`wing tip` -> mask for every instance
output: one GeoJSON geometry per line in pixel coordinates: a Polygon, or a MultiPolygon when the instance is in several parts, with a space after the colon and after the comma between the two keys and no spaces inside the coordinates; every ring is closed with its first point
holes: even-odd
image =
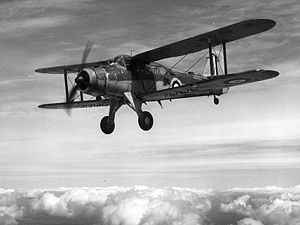
{"type": "Polygon", "coordinates": [[[52,72],[47,69],[49,68],[40,68],[33,71],[37,73],[52,74],[57,72],[52,72]]]}
{"type": "Polygon", "coordinates": [[[34,70],[34,72],[38,73],[42,73],[42,69],[38,69],[34,70]]]}
{"type": "Polygon", "coordinates": [[[276,22],[274,20],[270,19],[253,19],[248,21],[253,22],[253,24],[254,24],[261,27],[262,30],[265,31],[272,29],[276,24],[276,22]]]}
{"type": "Polygon", "coordinates": [[[64,102],[62,103],[52,103],[39,105],[38,108],[49,109],[68,109],[72,108],[72,105],[70,104],[68,104],[64,102]]]}
{"type": "Polygon", "coordinates": [[[257,72],[261,74],[263,78],[264,77],[266,79],[271,79],[276,77],[279,76],[280,73],[278,71],[272,70],[256,69],[258,70],[254,70],[257,72]]]}
{"type": "Polygon", "coordinates": [[[48,70],[52,68],[40,68],[33,71],[37,73],[52,74],[62,74],[65,72],[58,70],[54,70],[52,71],[48,70]]]}
{"type": "Polygon", "coordinates": [[[276,24],[276,22],[274,20],[270,19],[260,19],[261,22],[268,30],[273,28],[276,24]]]}
{"type": "Polygon", "coordinates": [[[38,108],[48,109],[49,107],[48,108],[49,104],[41,104],[43,105],[38,105],[38,108]]]}
{"type": "Polygon", "coordinates": [[[272,77],[270,78],[273,78],[279,76],[280,73],[278,71],[272,70],[266,70],[265,72],[270,76],[272,77]]]}

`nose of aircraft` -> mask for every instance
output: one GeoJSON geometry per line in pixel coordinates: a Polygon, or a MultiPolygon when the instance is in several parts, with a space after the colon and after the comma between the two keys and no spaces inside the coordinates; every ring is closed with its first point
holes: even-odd
{"type": "Polygon", "coordinates": [[[75,80],[75,82],[81,90],[85,90],[88,86],[90,81],[89,74],[84,70],[82,70],[78,75],[75,80]]]}
{"type": "Polygon", "coordinates": [[[86,94],[87,94],[94,96],[104,95],[106,88],[106,73],[105,69],[101,67],[96,67],[98,68],[85,68],[79,72],[78,76],[75,78],[76,88],[80,91],[86,94]]]}

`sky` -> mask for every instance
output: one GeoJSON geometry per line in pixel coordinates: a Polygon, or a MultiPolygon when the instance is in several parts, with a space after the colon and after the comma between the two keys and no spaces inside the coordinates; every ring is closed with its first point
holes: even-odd
{"type": "MultiPolygon", "coordinates": [[[[136,185],[144,185],[155,188],[172,187],[225,190],[233,188],[248,188],[272,186],[287,188],[298,185],[300,178],[300,131],[299,76],[300,6],[297,0],[279,1],[220,0],[214,1],[134,1],[54,0],[48,1],[26,0],[0,2],[0,66],[1,70],[0,91],[0,186],[4,189],[53,189],[61,187],[132,187],[136,185]],[[72,111],[72,117],[68,117],[62,110],[47,110],[37,108],[39,104],[64,101],[64,85],[62,75],[38,74],[33,71],[38,68],[80,63],[85,43],[91,39],[95,44],[88,61],[112,58],[120,54],[135,54],[244,20],[254,18],[274,19],[278,24],[270,31],[228,44],[228,57],[229,73],[260,68],[280,71],[280,75],[274,79],[230,89],[228,94],[221,96],[219,105],[215,106],[211,97],[204,97],[163,102],[163,109],[156,103],[150,103],[143,109],[151,112],[154,118],[154,125],[150,132],[144,132],[138,127],[136,114],[128,107],[123,107],[116,113],[116,129],[110,137],[101,133],[98,122],[108,113],[108,108],[77,109],[72,111]]],[[[177,70],[185,70],[206,52],[201,52],[189,56],[177,66],[177,70]]],[[[178,59],[161,60],[166,66],[172,66],[178,59]]],[[[195,71],[199,72],[204,69],[196,66],[195,71]]]]}

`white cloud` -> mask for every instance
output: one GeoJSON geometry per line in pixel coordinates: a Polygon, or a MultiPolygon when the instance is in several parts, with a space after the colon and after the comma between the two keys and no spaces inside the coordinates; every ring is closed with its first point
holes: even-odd
{"type": "Polygon", "coordinates": [[[93,188],[71,189],[48,190],[42,191],[32,190],[25,192],[2,192],[1,197],[1,206],[0,208],[1,224],[18,224],[15,222],[36,215],[45,215],[64,218],[66,222],[69,219],[77,220],[84,219],[93,220],[93,223],[118,225],[120,224],[127,225],[150,224],[184,224],[197,225],[204,224],[205,216],[211,209],[211,202],[206,198],[202,192],[178,188],[168,188],[156,189],[145,187],[119,188],[114,187],[110,188],[93,188]]]}
{"type": "Polygon", "coordinates": [[[23,218],[25,214],[25,210],[26,210],[24,206],[19,206],[17,202],[19,198],[19,197],[18,193],[12,190],[8,190],[0,189],[0,225],[14,225],[19,223],[16,221],[23,218]]]}
{"type": "Polygon", "coordinates": [[[13,218],[7,215],[1,216],[0,214],[0,224],[3,225],[18,225],[19,223],[13,218]]]}
{"type": "Polygon", "coordinates": [[[249,201],[251,197],[249,195],[245,195],[243,196],[242,196],[233,201],[228,204],[221,204],[221,210],[227,213],[230,212],[237,212],[242,215],[246,215],[248,216],[252,214],[253,210],[251,205],[249,205],[249,201]]]}
{"type": "Polygon", "coordinates": [[[275,224],[276,223],[284,225],[287,224],[292,224],[296,219],[299,220],[300,216],[300,198],[299,196],[295,198],[294,199],[295,196],[289,193],[284,193],[277,198],[272,201],[271,204],[264,204],[253,213],[254,217],[258,218],[262,221],[266,221],[264,222],[269,223],[275,224]]]}
{"type": "Polygon", "coordinates": [[[276,189],[279,190],[270,192],[268,187],[265,192],[260,191],[256,192],[257,189],[244,189],[248,194],[237,192],[233,190],[225,192],[218,192],[210,190],[206,191],[180,188],[151,188],[143,186],[136,186],[127,188],[123,187],[91,188],[62,188],[55,190],[32,190],[24,191],[0,190],[0,225],[11,225],[22,224],[22,221],[29,220],[33,221],[39,217],[39,225],[48,224],[53,220],[57,224],[64,224],[72,222],[78,224],[90,225],[94,224],[117,225],[150,225],[161,224],[184,225],[202,225],[215,223],[222,216],[227,214],[232,215],[232,223],[239,225],[272,225],[276,224],[285,225],[294,225],[299,224],[300,218],[300,192],[298,186],[290,189],[276,189]],[[218,219],[213,217],[214,213],[220,214],[218,219]],[[240,219],[242,215],[244,218],[240,219]]]}
{"type": "Polygon", "coordinates": [[[61,26],[65,25],[72,20],[73,23],[76,18],[76,11],[82,10],[91,7],[91,0],[71,0],[61,1],[55,0],[47,1],[27,0],[22,1],[9,1],[6,3],[1,3],[0,14],[0,33],[2,33],[2,38],[27,35],[37,30],[44,29],[61,26]]]}
{"type": "MultiPolygon", "coordinates": [[[[267,187],[264,192],[264,189],[248,189],[243,191],[251,192],[251,195],[246,195],[239,197],[227,204],[221,204],[220,209],[224,212],[236,213],[243,216],[246,215],[251,218],[260,221],[264,224],[275,224],[286,225],[297,224],[300,219],[300,203],[299,186],[295,186],[294,188],[286,189],[282,189],[274,187],[267,187]]],[[[260,224],[262,223],[250,222],[248,220],[244,220],[237,224],[260,224]]]]}
{"type": "Polygon", "coordinates": [[[245,218],[237,222],[237,225],[263,225],[260,221],[252,219],[253,218],[245,218]]]}
{"type": "Polygon", "coordinates": [[[7,35],[13,35],[11,34],[17,35],[15,34],[23,35],[38,29],[43,29],[51,27],[54,27],[62,25],[66,23],[70,20],[70,17],[66,16],[58,16],[54,17],[46,17],[19,19],[21,20],[12,20],[4,21],[0,23],[0,33],[4,33],[7,35]]]}

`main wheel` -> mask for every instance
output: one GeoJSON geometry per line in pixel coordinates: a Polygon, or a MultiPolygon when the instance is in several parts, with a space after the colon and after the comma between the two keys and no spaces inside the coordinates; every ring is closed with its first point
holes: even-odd
{"type": "Polygon", "coordinates": [[[109,124],[108,121],[108,116],[104,116],[106,117],[103,117],[100,123],[100,127],[103,133],[107,134],[111,134],[114,130],[115,126],[114,122],[113,124],[109,124]]]}
{"type": "Polygon", "coordinates": [[[145,111],[144,111],[140,117],[139,115],[138,121],[139,125],[142,130],[147,131],[151,129],[153,125],[153,118],[151,114],[149,112],[145,111]]]}

